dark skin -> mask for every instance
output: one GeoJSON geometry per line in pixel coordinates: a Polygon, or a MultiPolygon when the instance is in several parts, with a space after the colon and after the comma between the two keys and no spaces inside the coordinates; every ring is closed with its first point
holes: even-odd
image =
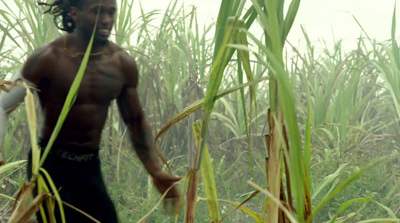
{"type": "Polygon", "coordinates": [[[98,11],[100,12],[92,53],[79,90],[78,96],[66,119],[64,124],[55,142],[55,146],[60,145],[86,149],[98,149],[110,102],[116,99],[120,113],[128,129],[135,151],[146,169],[153,178],[153,182],[160,193],[164,193],[168,188],[173,187],[167,193],[166,198],[170,198],[177,211],[180,197],[177,187],[172,185],[180,179],[163,172],[154,151],[150,129],[144,115],[137,91],[138,81],[138,71],[135,61],[117,45],[108,41],[109,33],[113,25],[116,8],[116,0],[86,0],[81,7],[71,7],[70,14],[77,26],[73,32],[55,40],[47,45],[37,50],[29,57],[22,70],[22,76],[37,86],[41,106],[43,113],[44,122],[40,132],[41,138],[48,140],[52,133],[70,87],[76,75],[83,57],[81,53],[85,51],[92,33],[98,11]]]}

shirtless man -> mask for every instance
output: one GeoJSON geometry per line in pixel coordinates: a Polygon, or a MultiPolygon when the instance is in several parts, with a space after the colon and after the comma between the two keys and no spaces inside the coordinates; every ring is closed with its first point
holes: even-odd
{"type": "MultiPolygon", "coordinates": [[[[117,222],[117,216],[113,205],[106,191],[101,175],[98,153],[101,134],[105,123],[110,102],[116,99],[120,113],[129,130],[129,134],[135,150],[144,167],[152,177],[155,185],[159,192],[163,193],[179,179],[162,172],[158,159],[154,152],[150,130],[144,116],[137,91],[138,79],[138,71],[134,60],[118,46],[108,40],[116,12],[116,0],[54,0],[50,13],[60,17],[62,22],[59,28],[69,33],[36,50],[32,54],[27,60],[20,75],[25,80],[37,89],[42,112],[43,120],[40,130],[40,147],[45,147],[53,131],[67,94],[77,72],[91,36],[99,12],[98,24],[95,33],[94,43],[88,65],[80,87],[77,99],[69,113],[61,130],[43,167],[49,172],[60,191],[61,198],[67,202],[86,212],[101,222],[110,223],[117,222]]],[[[3,92],[0,97],[0,149],[4,138],[6,117],[9,110],[22,101],[25,94],[25,88],[15,87],[8,93],[3,92]]],[[[65,206],[67,222],[93,222],[65,206]]],[[[180,195],[175,185],[166,195],[176,206],[180,195]]]]}

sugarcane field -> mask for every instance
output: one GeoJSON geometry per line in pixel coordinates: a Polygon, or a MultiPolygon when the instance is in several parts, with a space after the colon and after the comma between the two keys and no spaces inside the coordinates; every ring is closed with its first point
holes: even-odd
{"type": "Polygon", "coordinates": [[[152,0],[1,0],[0,5],[0,223],[72,223],[100,222],[107,223],[222,223],[335,223],[400,222],[400,31],[399,0],[386,1],[254,0],[152,0]]]}

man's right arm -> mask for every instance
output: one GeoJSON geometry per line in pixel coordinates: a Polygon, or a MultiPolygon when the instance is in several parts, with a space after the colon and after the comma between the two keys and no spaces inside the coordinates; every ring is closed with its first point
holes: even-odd
{"type": "MultiPolygon", "coordinates": [[[[42,79],[48,75],[52,71],[54,63],[57,61],[57,57],[53,50],[51,46],[47,45],[36,50],[30,55],[25,63],[21,72],[14,76],[12,80],[22,79],[30,87],[34,87],[38,86],[42,79]]],[[[3,153],[4,139],[6,132],[6,126],[7,118],[8,114],[14,109],[23,101],[26,94],[26,88],[18,86],[14,86],[9,92],[1,92],[0,95],[0,154],[3,153]]]]}

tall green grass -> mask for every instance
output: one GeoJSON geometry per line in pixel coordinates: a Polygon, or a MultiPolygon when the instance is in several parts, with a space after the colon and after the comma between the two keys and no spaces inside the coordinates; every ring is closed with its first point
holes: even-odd
{"type": "MultiPolygon", "coordinates": [[[[264,1],[251,1],[255,6],[246,10],[243,6],[245,1],[229,1],[223,2],[217,23],[199,27],[195,10],[182,7],[180,1],[173,1],[165,11],[143,12],[136,21],[129,14],[129,7],[139,7],[136,1],[122,1],[124,11],[120,12],[115,31],[115,40],[131,53],[136,59],[141,73],[139,89],[143,104],[153,129],[160,132],[158,139],[159,148],[174,174],[184,176],[188,167],[193,167],[196,150],[192,124],[203,116],[197,111],[204,105],[207,85],[211,79],[210,73],[218,49],[224,47],[223,38],[230,16],[240,16],[233,20],[237,32],[246,34],[250,47],[246,46],[246,42],[234,40],[224,56],[226,66],[218,89],[212,87],[216,94],[207,100],[216,100],[210,118],[207,143],[210,159],[205,159],[212,165],[219,208],[217,212],[225,222],[266,222],[266,217],[264,208],[268,190],[260,189],[257,185],[266,186],[264,134],[268,133],[267,109],[282,104],[290,139],[290,153],[286,155],[291,163],[292,186],[297,213],[287,210],[292,221],[305,222],[303,186],[308,187],[312,200],[312,214],[314,222],[350,222],[382,220],[396,222],[399,215],[398,158],[398,115],[395,96],[396,87],[390,79],[381,78],[386,76],[395,78],[398,71],[395,58],[396,46],[393,42],[378,43],[360,38],[357,48],[346,52],[338,41],[332,49],[327,49],[317,55],[312,42],[308,42],[305,51],[296,52],[291,61],[283,60],[284,52],[282,47],[295,13],[273,15],[272,8],[263,8],[264,1]],[[245,30],[252,26],[261,26],[267,30],[274,24],[269,32],[281,46],[269,43],[273,38],[253,36],[245,30]],[[386,162],[374,165],[368,161],[388,155],[393,157],[386,162]],[[230,50],[243,53],[250,51],[249,60],[245,61],[246,55],[231,54],[230,50]],[[270,102],[276,85],[278,90],[277,102],[270,102]],[[246,183],[251,177],[256,184],[255,189],[246,183]],[[215,39],[208,36],[215,29],[219,36],[215,39]],[[163,18],[159,24],[155,18],[160,14],[163,18]],[[138,36],[133,40],[128,37],[132,34],[138,36]],[[270,86],[273,80],[278,80],[275,86],[270,86]],[[252,72],[254,81],[246,74],[252,72]],[[304,161],[296,160],[303,156],[304,161]],[[180,117],[181,122],[173,117],[180,117]]],[[[109,119],[104,130],[101,153],[104,178],[116,205],[122,222],[135,222],[152,210],[159,199],[138,160],[129,151],[129,141],[123,136],[124,128],[114,105],[110,110],[109,119]]],[[[0,2],[2,8],[0,22],[7,34],[2,37],[2,42],[12,49],[22,49],[28,55],[30,50],[52,38],[46,39],[44,32],[41,41],[32,39],[36,31],[29,31],[34,25],[9,11],[5,5],[13,2],[0,2]],[[26,43],[13,42],[12,38],[24,38],[26,43]],[[28,36],[18,37],[25,29],[28,36]]],[[[26,120],[18,111],[10,115],[8,139],[6,143],[8,163],[25,159],[27,141],[26,120]]],[[[10,216],[9,198],[17,189],[24,175],[22,170],[11,168],[2,173],[3,196],[0,200],[0,216],[10,216]]],[[[209,214],[207,193],[200,178],[195,222],[208,222],[214,215],[209,214]]],[[[23,12],[40,26],[53,27],[51,17],[39,15],[40,10],[26,1],[15,0],[23,12]]],[[[16,59],[21,53],[14,51],[0,51],[1,58],[10,61],[1,72],[14,73],[22,61],[16,59]]],[[[149,222],[174,221],[157,210],[147,218],[149,222]]],[[[183,211],[177,218],[177,222],[183,222],[185,216],[183,211]]],[[[279,10],[284,1],[275,1],[279,10]]],[[[294,3],[289,9],[293,11],[298,6],[294,3]]],[[[279,172],[284,180],[287,173],[279,172]]],[[[278,207],[286,204],[277,202],[278,207]]]]}

